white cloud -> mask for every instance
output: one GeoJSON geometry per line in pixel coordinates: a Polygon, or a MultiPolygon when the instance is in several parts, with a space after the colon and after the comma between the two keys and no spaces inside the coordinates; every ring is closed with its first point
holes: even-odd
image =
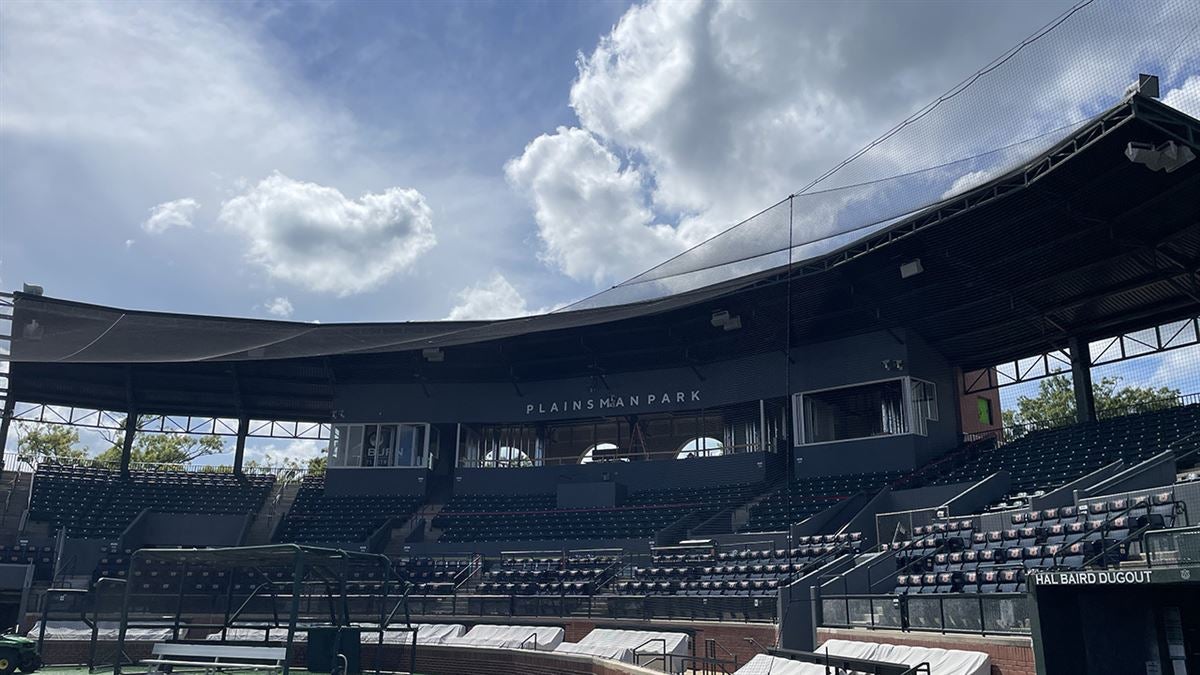
{"type": "Polygon", "coordinates": [[[485,320],[509,318],[523,316],[530,314],[526,301],[517,289],[502,275],[498,273],[487,280],[460,290],[457,295],[458,301],[445,319],[450,320],[485,320]]]}
{"type": "MultiPolygon", "coordinates": [[[[1039,6],[1036,13],[990,13],[988,30],[980,32],[977,7],[939,3],[754,3],[651,0],[630,8],[590,54],[581,55],[569,99],[579,124],[536,139],[508,168],[510,181],[532,200],[545,259],[574,278],[606,282],[643,269],[738,222],[794,192],[997,57],[1061,12],[1062,7],[1039,6]],[[602,268],[599,261],[621,261],[619,268],[602,268]]],[[[1047,132],[1096,113],[1117,101],[1131,72],[1161,61],[1193,23],[1187,2],[1159,3],[1133,23],[1116,5],[1096,3],[974,83],[966,93],[947,100],[934,111],[819,185],[821,190],[860,184],[867,187],[805,198],[794,234],[799,243],[838,234],[907,213],[1003,171],[1056,139],[1047,132]],[[807,214],[855,202],[860,207],[817,218],[807,214]],[[877,180],[930,168],[912,179],[874,185],[877,180]],[[956,166],[960,174],[933,168],[964,157],[976,159],[956,166]],[[1137,49],[1113,49],[1115,34],[1137,49]],[[1026,139],[1011,151],[989,153],[1026,139]]],[[[775,240],[762,241],[784,224],[770,220],[723,250],[733,258],[778,249],[775,240]]],[[[1183,50],[1167,69],[1196,55],[1183,50]]]]}
{"type": "Polygon", "coordinates": [[[1192,75],[1180,86],[1169,91],[1163,98],[1163,102],[1196,118],[1200,118],[1200,75],[1192,75]]]}
{"type": "Polygon", "coordinates": [[[5,104],[0,110],[0,132],[41,139],[122,144],[126,152],[147,149],[159,152],[168,163],[204,165],[206,174],[238,166],[237,155],[245,159],[298,147],[307,149],[344,129],[345,117],[331,110],[314,110],[304,93],[281,78],[261,42],[252,37],[249,23],[229,20],[203,4],[185,4],[72,2],[68,5],[28,2],[4,4],[1,26],[0,91],[5,104]]]}
{"type": "Polygon", "coordinates": [[[521,156],[510,161],[504,168],[509,181],[530,198],[534,207],[539,236],[544,246],[541,258],[572,278],[591,281],[597,285],[620,280],[671,254],[682,250],[682,244],[672,227],[653,224],[653,213],[642,200],[642,175],[634,168],[622,168],[620,160],[584,129],[560,127],[554,134],[540,136],[528,145],[521,156]]]}
{"type": "Polygon", "coordinates": [[[190,228],[194,217],[200,206],[199,202],[192,198],[183,198],[158,204],[150,209],[150,215],[141,225],[143,230],[151,234],[160,234],[172,228],[190,228]]]}
{"type": "Polygon", "coordinates": [[[299,463],[303,467],[309,459],[321,456],[327,453],[328,442],[311,439],[292,439],[282,444],[278,439],[262,440],[256,439],[247,443],[245,454],[245,460],[255,462],[260,465],[270,467],[283,467],[290,461],[299,463]]]}
{"type": "Polygon", "coordinates": [[[987,182],[992,176],[993,172],[989,171],[972,171],[957,178],[951,186],[941,195],[941,199],[946,199],[958,195],[987,182]]]}
{"type": "Polygon", "coordinates": [[[292,304],[287,297],[280,296],[269,300],[264,304],[264,308],[268,314],[276,317],[287,318],[293,314],[294,309],[292,304]]]}
{"type": "Polygon", "coordinates": [[[420,192],[395,186],[380,193],[369,193],[353,201],[334,188],[295,180],[276,172],[222,205],[218,220],[244,236],[248,243],[248,259],[262,266],[269,276],[316,291],[345,296],[373,289],[411,266],[436,244],[432,221],[432,213],[420,192]]]}

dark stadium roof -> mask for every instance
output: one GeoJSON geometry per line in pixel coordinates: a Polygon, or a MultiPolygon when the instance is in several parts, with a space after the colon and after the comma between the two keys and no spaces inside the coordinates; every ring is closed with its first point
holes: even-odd
{"type": "Polygon", "coordinates": [[[1107,111],[1020,169],[935,205],[833,253],[786,268],[778,268],[653,301],[497,321],[309,324],[123,310],[17,293],[14,306],[11,393],[16,400],[121,410],[134,398],[144,412],[288,419],[328,419],[334,382],[397,381],[515,381],[706,363],[740,355],[780,350],[786,339],[785,323],[790,299],[793,346],[885,328],[903,327],[919,334],[957,366],[974,369],[1064,346],[1068,336],[1101,337],[1194,314],[1200,309],[1200,160],[1167,174],[1131,162],[1122,154],[1128,142],[1180,142],[1200,150],[1200,122],[1158,102],[1138,96],[1107,111]],[[722,331],[709,323],[715,310],[727,310],[743,319],[741,330],[722,331]],[[925,272],[902,281],[899,264],[919,257],[925,272]],[[444,348],[446,360],[431,364],[421,357],[421,349],[444,348]]]}

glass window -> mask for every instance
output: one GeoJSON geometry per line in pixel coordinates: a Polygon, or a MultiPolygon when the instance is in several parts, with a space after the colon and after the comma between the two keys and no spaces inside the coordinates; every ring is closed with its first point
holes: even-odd
{"type": "Polygon", "coordinates": [[[484,457],[484,466],[503,467],[517,467],[532,466],[533,463],[526,453],[519,449],[508,446],[502,446],[494,450],[489,450],[484,457]]]}
{"type": "Polygon", "coordinates": [[[904,398],[903,380],[890,381],[801,394],[801,400],[803,433],[801,437],[804,443],[816,443],[892,435],[908,433],[907,419],[904,413],[904,398]]]}
{"type": "Polygon", "coordinates": [[[345,466],[354,467],[362,466],[362,458],[364,435],[364,427],[361,425],[352,425],[348,427],[349,433],[347,460],[345,466]]]}
{"type": "Polygon", "coordinates": [[[910,379],[911,402],[913,415],[913,428],[916,434],[925,435],[927,431],[927,421],[937,421],[938,413],[935,384],[926,381],[915,379],[910,379]]]}
{"type": "Polygon", "coordinates": [[[417,425],[409,425],[400,425],[398,440],[395,450],[395,462],[397,466],[412,466],[414,457],[416,453],[418,445],[417,425]]]}
{"type": "Polygon", "coordinates": [[[347,461],[347,450],[348,438],[347,427],[343,425],[335,425],[332,430],[330,442],[328,461],[328,466],[335,467],[345,466],[347,461]]]}
{"type": "Polygon", "coordinates": [[[619,448],[616,444],[605,442],[595,444],[587,449],[580,457],[580,463],[583,464],[594,462],[613,461],[629,461],[629,457],[618,457],[619,448]]]}
{"type": "Polygon", "coordinates": [[[720,441],[714,438],[708,437],[701,437],[690,440],[681,447],[677,455],[677,459],[684,459],[698,457],[713,457],[722,455],[724,452],[724,444],[720,441]]]}

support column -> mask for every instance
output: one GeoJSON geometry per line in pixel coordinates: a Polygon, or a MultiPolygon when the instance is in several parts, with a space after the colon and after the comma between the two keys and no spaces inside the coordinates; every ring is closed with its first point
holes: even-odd
{"type": "Polygon", "coordinates": [[[120,473],[122,478],[128,478],[130,471],[130,464],[132,448],[138,425],[138,416],[136,412],[131,410],[128,414],[125,423],[124,435],[120,460],[120,473]]]}
{"type": "Polygon", "coordinates": [[[1094,394],[1090,369],[1090,355],[1087,341],[1078,337],[1072,337],[1069,341],[1069,348],[1071,356],[1072,377],[1076,407],[1076,420],[1081,423],[1095,421],[1096,417],[1094,394]]]}
{"type": "Polygon", "coordinates": [[[6,399],[3,408],[0,412],[0,477],[5,469],[3,455],[6,450],[7,439],[10,428],[15,402],[10,396],[6,399]]]}
{"type": "Polygon", "coordinates": [[[238,425],[235,448],[233,471],[236,476],[242,476],[246,438],[249,430],[249,419],[244,417],[238,419],[238,425]]]}

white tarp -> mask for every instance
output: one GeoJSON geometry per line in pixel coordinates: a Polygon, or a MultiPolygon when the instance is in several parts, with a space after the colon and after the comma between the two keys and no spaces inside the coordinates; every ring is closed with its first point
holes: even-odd
{"type": "MultiPolygon", "coordinates": [[[[412,624],[417,632],[417,645],[428,645],[445,644],[448,639],[461,637],[466,631],[465,626],[458,624],[412,624]]],[[[384,632],[384,643],[412,644],[412,631],[392,629],[384,632]]],[[[373,633],[371,639],[376,639],[373,633]]],[[[364,642],[368,638],[364,637],[364,642]]]]}
{"type": "Polygon", "coordinates": [[[861,642],[834,639],[827,641],[816,649],[816,653],[828,653],[846,657],[905,664],[912,666],[925,662],[929,663],[932,675],[987,675],[991,672],[990,658],[986,653],[961,650],[951,650],[904,645],[861,642]]]}
{"type": "MultiPolygon", "coordinates": [[[[89,641],[92,635],[91,629],[81,621],[46,621],[45,640],[76,640],[89,641]]],[[[128,628],[125,640],[132,641],[161,641],[171,639],[172,627],[161,628],[128,628]]],[[[118,640],[119,630],[119,623],[110,621],[97,622],[97,640],[118,640]]],[[[40,630],[40,621],[33,625],[28,636],[34,639],[38,638],[40,630]]],[[[181,624],[181,632],[187,625],[181,624]]]]}
{"type": "Polygon", "coordinates": [[[826,675],[824,666],[771,656],[766,654],[758,654],[736,671],[733,675],[826,675]]]}
{"type": "Polygon", "coordinates": [[[443,643],[465,646],[474,646],[535,649],[541,651],[551,651],[561,644],[565,635],[564,629],[560,627],[501,625],[477,625],[470,629],[464,636],[446,638],[443,643]]]}
{"type": "Polygon", "coordinates": [[[689,636],[684,633],[607,629],[596,628],[575,644],[561,645],[556,651],[589,654],[664,670],[668,672],[681,672],[687,663],[680,657],[690,656],[689,636]],[[667,663],[663,664],[664,651],[667,663]]]}
{"type": "MultiPolygon", "coordinates": [[[[287,637],[287,628],[272,627],[268,629],[264,627],[242,627],[227,628],[224,640],[231,642],[271,642],[286,643],[287,637]]],[[[305,642],[307,637],[307,627],[298,627],[293,637],[293,642],[305,642]]],[[[222,635],[219,630],[206,636],[206,640],[213,641],[221,641],[222,635]]]]}

